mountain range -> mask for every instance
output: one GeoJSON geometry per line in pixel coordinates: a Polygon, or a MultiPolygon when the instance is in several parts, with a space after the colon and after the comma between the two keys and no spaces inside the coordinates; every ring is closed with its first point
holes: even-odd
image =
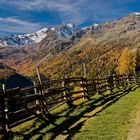
{"type": "Polygon", "coordinates": [[[89,76],[95,76],[99,75],[101,76],[106,75],[110,72],[116,72],[117,64],[118,59],[123,48],[128,47],[133,50],[135,50],[140,47],[140,13],[131,13],[129,15],[113,21],[99,24],[94,24],[88,27],[83,28],[77,27],[73,24],[68,24],[57,27],[45,28],[40,30],[35,33],[28,34],[22,35],[13,35],[5,37],[0,39],[0,62],[1,62],[11,67],[21,74],[28,76],[33,76],[36,74],[35,70],[35,66],[39,65],[42,73],[46,76],[52,78],[56,78],[61,77],[67,75],[72,76],[83,75],[83,69],[82,65],[85,63],[89,76]]]}
{"type": "Polygon", "coordinates": [[[11,47],[28,45],[31,44],[38,43],[44,39],[49,33],[50,32],[55,32],[55,33],[58,37],[59,38],[67,38],[74,35],[79,32],[80,32],[85,29],[83,27],[83,29],[78,27],[71,23],[68,24],[59,26],[59,27],[44,28],[38,31],[33,33],[25,34],[19,35],[21,34],[16,34],[6,35],[5,33],[1,33],[1,37],[2,35],[4,36],[0,38],[0,47],[4,47],[11,46],[11,47]]]}

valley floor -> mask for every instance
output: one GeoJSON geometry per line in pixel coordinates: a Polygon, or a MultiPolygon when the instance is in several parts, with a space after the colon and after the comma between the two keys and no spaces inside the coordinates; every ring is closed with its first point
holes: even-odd
{"type": "Polygon", "coordinates": [[[76,102],[74,106],[70,108],[66,105],[58,109],[53,111],[52,113],[57,114],[58,117],[55,122],[56,125],[50,124],[45,124],[41,121],[36,120],[36,119],[23,124],[12,129],[15,134],[13,138],[15,140],[21,139],[25,140],[55,140],[71,140],[69,139],[78,140],[139,140],[140,129],[138,129],[140,125],[140,88],[135,86],[127,87],[118,89],[114,89],[113,93],[107,92],[101,95],[97,95],[92,98],[88,101],[79,101],[79,103],[76,102]]]}

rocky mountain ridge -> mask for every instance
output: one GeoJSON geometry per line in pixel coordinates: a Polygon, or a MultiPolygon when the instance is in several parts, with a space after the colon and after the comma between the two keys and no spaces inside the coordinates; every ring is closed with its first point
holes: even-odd
{"type": "Polygon", "coordinates": [[[14,47],[17,46],[21,46],[37,43],[41,42],[44,38],[48,36],[49,32],[53,31],[56,33],[54,34],[58,36],[58,38],[64,39],[62,38],[67,38],[76,34],[77,33],[78,33],[82,32],[83,28],[80,28],[75,25],[71,23],[67,24],[64,24],[60,26],[56,27],[52,27],[44,28],[36,32],[32,33],[25,34],[21,35],[19,34],[5,35],[5,36],[0,38],[0,47],[5,47],[10,46],[14,47]]]}

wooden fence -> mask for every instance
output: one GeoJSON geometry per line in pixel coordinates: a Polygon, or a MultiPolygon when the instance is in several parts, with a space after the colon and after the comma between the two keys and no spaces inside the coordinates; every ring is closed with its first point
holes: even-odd
{"type": "Polygon", "coordinates": [[[50,110],[51,110],[60,106],[64,104],[68,104],[70,106],[72,105],[74,101],[81,99],[85,100],[86,99],[88,100],[92,96],[97,93],[100,94],[108,90],[112,90],[113,88],[122,86],[126,86],[130,84],[140,83],[140,78],[139,76],[129,75],[115,75],[111,76],[106,77],[108,78],[98,79],[88,79],[80,77],[78,78],[66,78],[58,80],[54,80],[50,81],[42,82],[42,85],[34,81],[34,85],[26,88],[18,88],[20,87],[10,89],[6,89],[6,85],[2,85],[2,87],[0,90],[0,133],[6,136],[9,132],[11,128],[36,117],[46,122],[46,121],[50,120],[51,122],[51,117],[50,110]]]}

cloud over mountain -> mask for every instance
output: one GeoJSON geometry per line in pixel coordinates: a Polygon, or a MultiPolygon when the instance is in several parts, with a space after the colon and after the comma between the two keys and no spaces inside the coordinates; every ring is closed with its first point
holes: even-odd
{"type": "Polygon", "coordinates": [[[24,27],[24,32],[29,32],[36,31],[41,27],[45,27],[47,25],[57,25],[59,24],[71,22],[78,25],[82,26],[86,26],[91,24],[92,23],[98,23],[112,20],[117,18],[129,14],[127,13],[138,11],[140,8],[140,2],[137,0],[122,0],[124,1],[118,0],[113,1],[111,0],[104,1],[102,0],[77,0],[79,1],[71,0],[39,0],[9,0],[1,0],[0,3],[0,10],[2,11],[0,14],[0,18],[6,18],[6,23],[4,27],[3,23],[0,23],[0,30],[7,27],[12,29],[10,30],[13,31],[23,32],[21,28],[23,28],[24,27]],[[9,20],[9,18],[15,18],[25,23],[24,25],[21,22],[13,26],[12,25],[14,21],[9,20]],[[27,23],[29,23],[29,27],[25,27],[27,23]]]}
{"type": "Polygon", "coordinates": [[[34,32],[32,31],[37,30],[41,28],[40,24],[35,23],[27,21],[22,20],[17,18],[18,17],[7,17],[5,18],[0,18],[0,30],[6,32],[6,31],[9,32],[20,32],[24,33],[24,32],[26,33],[27,31],[34,32]]]}

